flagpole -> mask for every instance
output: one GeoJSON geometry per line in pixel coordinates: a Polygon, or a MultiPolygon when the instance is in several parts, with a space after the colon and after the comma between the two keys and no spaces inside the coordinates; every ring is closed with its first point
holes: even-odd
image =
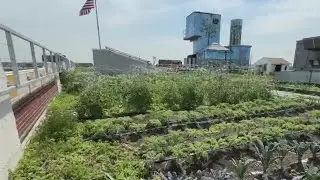
{"type": "Polygon", "coordinates": [[[95,0],[95,4],[96,16],[97,30],[98,33],[99,47],[101,50],[101,44],[100,31],[99,22],[98,13],[98,9],[97,5],[96,0],[95,0]]]}

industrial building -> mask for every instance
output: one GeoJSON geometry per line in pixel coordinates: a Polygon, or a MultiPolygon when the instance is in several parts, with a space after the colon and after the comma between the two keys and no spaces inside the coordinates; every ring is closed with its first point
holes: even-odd
{"type": "Polygon", "coordinates": [[[159,59],[157,66],[158,67],[162,67],[173,68],[177,68],[182,67],[182,61],[178,60],[169,60],[159,59]]]}
{"type": "Polygon", "coordinates": [[[276,73],[274,78],[280,81],[293,82],[320,84],[320,36],[317,37],[315,37],[303,38],[302,40],[298,40],[296,43],[296,47],[293,66],[293,71],[281,72],[276,73]]]}
{"type": "Polygon", "coordinates": [[[305,71],[314,70],[320,70],[320,36],[316,37],[305,38],[296,42],[296,47],[294,61],[293,68],[296,70],[307,70],[305,71]]]}
{"type": "Polygon", "coordinates": [[[221,16],[220,14],[215,14],[197,11],[192,13],[186,17],[186,28],[183,39],[189,41],[193,43],[193,54],[189,55],[185,60],[185,65],[189,66],[214,64],[221,63],[230,63],[235,64],[241,66],[249,66],[251,46],[247,45],[241,45],[242,27],[243,23],[241,19],[235,19],[231,21],[230,32],[230,40],[228,46],[224,46],[220,45],[221,16]]]}

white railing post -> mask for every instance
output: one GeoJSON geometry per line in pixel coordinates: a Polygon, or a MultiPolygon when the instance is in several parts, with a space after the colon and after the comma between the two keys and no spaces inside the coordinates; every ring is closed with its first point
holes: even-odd
{"type": "Polygon", "coordinates": [[[61,72],[61,59],[62,59],[60,55],[58,55],[58,72],[61,72]]]}
{"type": "Polygon", "coordinates": [[[51,64],[52,72],[55,73],[53,61],[54,61],[53,58],[53,54],[50,50],[50,56],[51,64]]]}
{"type": "Polygon", "coordinates": [[[47,59],[46,52],[45,48],[42,48],[43,52],[43,56],[44,64],[46,75],[48,75],[48,64],[47,59]]]}
{"type": "Polygon", "coordinates": [[[32,59],[32,63],[33,65],[36,78],[37,80],[39,78],[39,74],[37,64],[35,53],[34,45],[31,41],[30,44],[30,46],[32,59]]]}
{"type": "Polygon", "coordinates": [[[54,54],[55,64],[55,72],[58,72],[58,67],[57,69],[59,55],[56,53],[54,54]]]}
{"type": "Polygon", "coordinates": [[[69,61],[70,60],[66,59],[66,66],[68,72],[69,70],[69,61]]]}
{"type": "Polygon", "coordinates": [[[10,58],[11,62],[11,65],[15,78],[16,85],[20,85],[20,79],[18,70],[18,66],[17,65],[15,53],[14,46],[12,38],[12,33],[8,31],[5,31],[7,43],[10,58]]]}

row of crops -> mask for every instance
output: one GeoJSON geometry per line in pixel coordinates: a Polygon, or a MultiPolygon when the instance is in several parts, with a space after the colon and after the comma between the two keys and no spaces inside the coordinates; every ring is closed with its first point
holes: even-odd
{"type": "Polygon", "coordinates": [[[314,95],[319,96],[320,94],[320,89],[319,85],[313,84],[295,83],[284,83],[282,82],[277,84],[277,89],[281,90],[286,91],[294,92],[303,94],[314,95]]]}
{"type": "Polygon", "coordinates": [[[94,72],[86,69],[79,69],[73,72],[66,73],[61,76],[65,91],[51,103],[46,120],[28,146],[18,168],[11,174],[13,179],[106,179],[135,180],[144,179],[163,180],[206,179],[211,180],[246,179],[319,179],[320,151],[320,103],[314,99],[303,99],[295,97],[281,97],[272,92],[274,88],[270,77],[247,75],[197,73],[108,76],[96,76],[94,72]]]}

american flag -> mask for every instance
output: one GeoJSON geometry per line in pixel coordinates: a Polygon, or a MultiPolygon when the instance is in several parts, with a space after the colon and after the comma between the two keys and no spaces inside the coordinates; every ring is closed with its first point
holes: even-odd
{"type": "Polygon", "coordinates": [[[91,11],[91,9],[95,8],[95,0],[86,0],[86,1],[85,3],[80,11],[80,16],[86,15],[90,13],[91,11]]]}

